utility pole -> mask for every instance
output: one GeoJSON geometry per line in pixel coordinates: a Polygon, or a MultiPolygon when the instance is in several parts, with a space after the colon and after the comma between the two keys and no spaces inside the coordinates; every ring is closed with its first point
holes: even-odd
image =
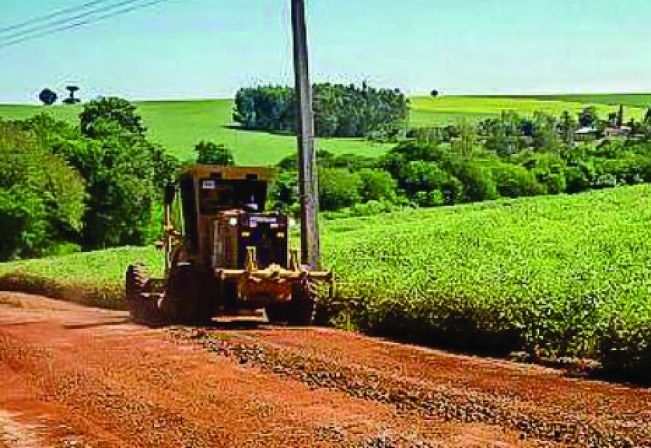
{"type": "Polygon", "coordinates": [[[301,262],[313,269],[320,269],[320,242],[318,224],[319,203],[318,198],[318,182],[315,147],[315,132],[312,87],[310,82],[305,5],[304,0],[291,0],[294,58],[297,128],[299,156],[299,177],[301,208],[301,262]]]}

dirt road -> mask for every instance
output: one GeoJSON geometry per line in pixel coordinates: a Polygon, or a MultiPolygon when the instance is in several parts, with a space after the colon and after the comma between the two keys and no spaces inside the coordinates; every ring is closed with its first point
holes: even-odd
{"type": "Polygon", "coordinates": [[[124,313],[92,309],[27,295],[0,293],[0,447],[279,447],[342,446],[365,447],[443,447],[576,446],[651,447],[651,390],[566,378],[559,371],[501,361],[458,356],[327,329],[285,329],[258,323],[231,322],[204,329],[149,329],[131,324],[124,313]]]}

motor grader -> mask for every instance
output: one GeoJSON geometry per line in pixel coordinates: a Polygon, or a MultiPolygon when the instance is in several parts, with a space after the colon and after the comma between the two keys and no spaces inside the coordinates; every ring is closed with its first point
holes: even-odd
{"type": "Polygon", "coordinates": [[[244,310],[257,310],[264,308],[269,321],[305,326],[313,323],[317,286],[320,282],[332,289],[333,279],[331,273],[311,270],[299,263],[298,252],[289,249],[290,219],[286,215],[274,212],[265,212],[268,187],[273,175],[272,169],[263,168],[225,167],[197,165],[185,169],[176,183],[169,185],[165,192],[164,207],[164,240],[159,244],[165,252],[165,275],[163,279],[151,279],[144,264],[137,263],[129,267],[126,274],[126,295],[132,319],[145,324],[162,325],[174,323],[194,324],[207,322],[217,315],[239,314],[244,310]]]}

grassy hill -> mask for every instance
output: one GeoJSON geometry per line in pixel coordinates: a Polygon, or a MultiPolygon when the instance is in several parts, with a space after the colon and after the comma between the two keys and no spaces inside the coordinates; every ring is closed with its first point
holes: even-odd
{"type": "MultiPolygon", "coordinates": [[[[651,361],[651,352],[645,355],[651,324],[651,227],[651,185],[613,189],[572,196],[553,196],[501,201],[324,222],[324,263],[337,273],[339,297],[349,306],[330,305],[332,314],[342,313],[362,328],[381,334],[410,335],[431,342],[477,347],[523,349],[531,353],[598,356],[625,355],[630,362],[651,361]],[[623,351],[603,351],[612,346],[623,351]]],[[[115,307],[124,306],[122,285],[124,268],[134,260],[145,260],[160,273],[163,255],[147,248],[126,248],[0,265],[0,286],[50,292],[61,297],[78,298],[115,307]]]]}
{"type": "MultiPolygon", "coordinates": [[[[173,154],[182,159],[193,158],[193,146],[201,140],[207,140],[225,144],[234,151],[237,163],[241,165],[272,165],[288,155],[296,151],[296,140],[294,136],[276,135],[263,132],[242,131],[232,121],[232,100],[204,100],[202,101],[170,101],[136,102],[138,109],[153,141],[160,143],[173,154]]],[[[46,108],[40,106],[0,105],[0,118],[11,119],[24,119],[45,111],[58,119],[77,124],[81,106],[57,106],[46,108]]],[[[319,139],[318,148],[337,154],[353,153],[371,156],[377,155],[387,150],[391,146],[373,143],[360,139],[319,139]]]]}
{"type": "MultiPolygon", "coordinates": [[[[261,165],[274,164],[296,150],[295,138],[290,136],[240,130],[232,121],[232,100],[203,100],[199,101],[164,101],[136,102],[153,140],[165,146],[170,152],[183,159],[193,157],[192,149],[199,140],[209,140],[225,144],[234,150],[237,163],[243,165],[261,165]]],[[[651,103],[651,95],[569,95],[563,96],[513,97],[470,96],[416,97],[411,98],[412,111],[409,125],[415,127],[454,123],[463,118],[474,121],[497,115],[506,110],[512,110],[529,115],[538,110],[559,114],[566,110],[577,113],[590,103],[596,105],[603,116],[616,111],[620,103],[629,106],[627,116],[639,119],[644,115],[646,105],[651,103]]],[[[80,107],[58,106],[47,108],[40,106],[0,105],[0,119],[24,119],[44,111],[67,122],[76,123],[80,107]]],[[[392,145],[376,144],[360,139],[318,139],[318,147],[336,154],[351,153],[372,156],[380,155],[392,145]]]]}

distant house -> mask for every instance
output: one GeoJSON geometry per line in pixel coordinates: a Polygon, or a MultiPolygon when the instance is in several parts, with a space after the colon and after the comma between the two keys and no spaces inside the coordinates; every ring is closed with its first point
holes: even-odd
{"type": "Polygon", "coordinates": [[[604,134],[607,137],[626,137],[630,136],[632,132],[632,128],[628,126],[624,126],[618,127],[614,126],[610,126],[605,129],[604,134]]]}
{"type": "Polygon", "coordinates": [[[574,136],[576,141],[593,141],[597,139],[599,134],[599,130],[595,127],[582,127],[575,131],[574,136]]]}

